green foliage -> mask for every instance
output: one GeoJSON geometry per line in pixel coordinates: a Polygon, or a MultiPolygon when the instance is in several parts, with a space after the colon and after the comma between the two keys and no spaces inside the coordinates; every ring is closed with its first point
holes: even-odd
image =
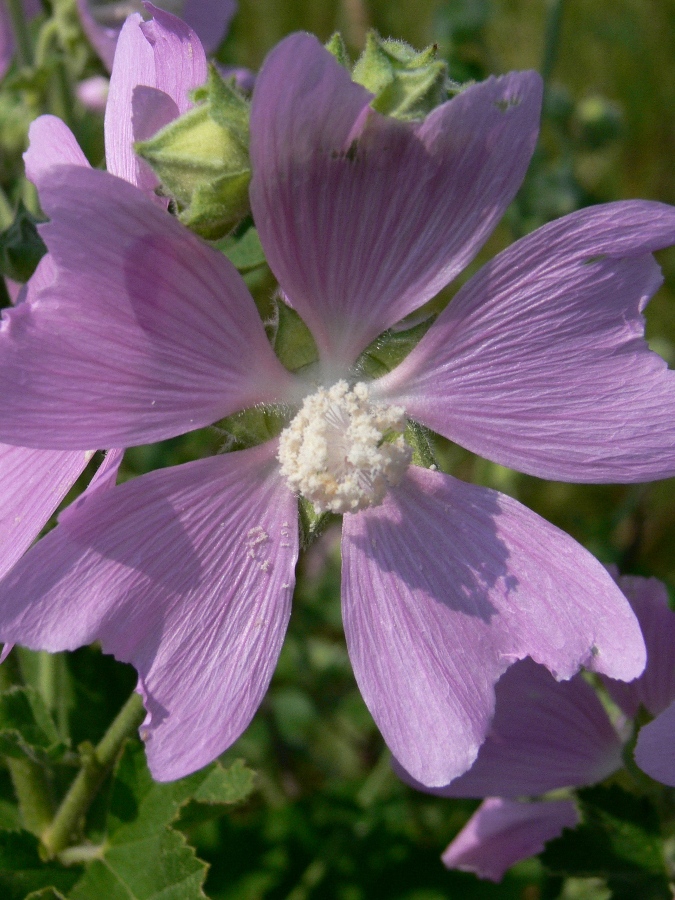
{"type": "Polygon", "coordinates": [[[184,779],[169,783],[154,783],[147,768],[143,749],[135,742],[129,744],[116,770],[112,785],[104,841],[100,846],[100,858],[95,859],[69,895],[69,900],[97,900],[102,897],[125,900],[197,900],[205,896],[202,890],[207,868],[200,860],[181,832],[172,827],[182,807],[191,800],[212,807],[223,807],[246,800],[253,788],[253,773],[239,761],[226,770],[218,762],[184,779]]]}
{"type": "Polygon", "coordinates": [[[20,203],[14,220],[10,226],[0,234],[0,274],[5,275],[16,281],[23,282],[27,281],[33,273],[43,255],[48,251],[39,235],[36,228],[37,219],[20,203]]]}
{"type": "Polygon", "coordinates": [[[33,761],[46,765],[62,757],[66,749],[58,733],[43,698],[33,688],[16,686],[0,693],[0,754],[13,758],[27,757],[33,761]]]}
{"type": "Polygon", "coordinates": [[[38,838],[26,831],[8,831],[0,830],[0,896],[5,900],[22,900],[33,892],[46,890],[45,900],[53,900],[47,890],[57,891],[56,897],[66,895],[80,875],[78,869],[67,869],[55,863],[46,863],[40,858],[38,838]]]}
{"type": "Polygon", "coordinates": [[[556,872],[579,876],[598,876],[606,879],[614,898],[640,897],[646,900],[667,900],[672,896],[664,856],[660,825],[656,810],[648,799],[627,793],[616,784],[608,788],[596,787],[578,791],[583,818],[582,824],[574,830],[566,830],[562,837],[549,843],[541,858],[545,865],[556,872]]]}

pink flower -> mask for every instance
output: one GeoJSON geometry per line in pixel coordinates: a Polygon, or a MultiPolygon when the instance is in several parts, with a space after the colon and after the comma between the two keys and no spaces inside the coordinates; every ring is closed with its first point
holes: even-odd
{"type": "Polygon", "coordinates": [[[343,512],[343,614],[348,647],[363,696],[393,753],[420,783],[443,786],[471,766],[491,724],[495,682],[513,662],[529,655],[564,680],[583,665],[616,678],[633,679],[644,667],[644,647],[634,614],[606,571],[573,540],[507,496],[413,465],[400,433],[407,415],[496,460],[545,477],[631,481],[675,473],[674,379],[642,339],[640,310],[660,281],[651,251],[675,241],[675,209],[652,203],[618,203],[573,214],[514,244],[468,282],[404,362],[384,378],[364,384],[353,365],[368,342],[427,301],[473,258],[517,191],[536,139],[541,87],[536,73],[518,73],[470,87],[419,123],[401,123],[373,112],[370,97],[314,38],[301,33],[287,38],[269,55],[255,86],[251,118],[252,208],[263,246],[286,297],[311,328],[321,357],[313,371],[294,376],[275,357],[246,286],[225,257],[196,238],[133,187],[103,172],[60,165],[38,175],[38,189],[49,220],[42,233],[56,265],[56,278],[33,302],[7,315],[0,338],[1,439],[63,449],[146,443],[201,427],[255,404],[280,405],[289,418],[280,440],[150,473],[87,503],[38,544],[0,587],[0,638],[56,651],[100,639],[105,650],[136,665],[148,715],[143,731],[153,774],[162,780],[183,776],[221,753],[246,727],[267,689],[288,622],[298,547],[298,490],[319,508],[343,512]]]}
{"type": "MultiPolygon", "coordinates": [[[[429,792],[442,797],[487,797],[444,853],[442,859],[448,867],[472,871],[481,877],[499,881],[508,867],[543,850],[544,843],[575,824],[574,802],[521,802],[516,798],[536,795],[564,787],[581,787],[596,783],[623,767],[622,746],[629,734],[620,735],[612,725],[594,690],[579,676],[559,684],[542,668],[525,659],[508,670],[496,686],[496,710],[491,728],[472,768],[446,786],[429,792]]],[[[670,610],[665,585],[654,578],[622,577],[617,581],[628,597],[642,628],[649,662],[641,676],[629,683],[603,679],[612,697],[629,720],[642,709],[658,717],[640,730],[635,755],[636,763],[649,774],[669,785],[675,781],[672,751],[675,701],[675,614],[670,610]]],[[[394,762],[399,775],[413,787],[423,788],[394,762]]]]}
{"type": "MultiPolygon", "coordinates": [[[[110,91],[110,109],[105,122],[106,157],[109,171],[126,179],[152,196],[156,182],[152,173],[133,153],[132,123],[150,133],[159,117],[169,120],[189,107],[188,92],[206,79],[206,60],[197,36],[174,16],[158,11],[158,19],[144,24],[139,15],[130,16],[125,24],[119,43],[118,63],[113,72],[110,91]]],[[[93,450],[72,450],[36,449],[0,444],[0,579],[8,572],[33,542],[93,456],[93,450]]],[[[31,146],[25,157],[28,177],[37,181],[55,166],[70,165],[89,168],[89,164],[68,127],[54,116],[42,116],[30,126],[31,146]]],[[[15,298],[31,307],[43,290],[48,290],[56,274],[53,258],[48,253],[26,287],[26,296],[15,298]]],[[[121,460],[122,450],[109,452],[87,495],[104,485],[112,484],[121,460]]]]}
{"type": "Polygon", "coordinates": [[[137,0],[130,2],[115,2],[115,0],[77,0],[77,5],[84,30],[92,45],[109,71],[113,68],[116,46],[122,27],[131,9],[135,8],[140,12],[144,7],[156,20],[162,12],[162,7],[170,7],[196,34],[208,54],[215,51],[223,39],[237,8],[236,0],[184,0],[178,3],[160,3],[156,6],[150,3],[137,0]]]}
{"type": "Polygon", "coordinates": [[[579,822],[579,815],[573,802],[568,800],[541,802],[516,802],[497,797],[490,797],[485,800],[460,832],[443,853],[442,859],[446,867],[474,873],[484,879],[500,882],[506,870],[517,863],[544,850],[547,841],[560,836],[564,828],[574,828],[579,822]]]}

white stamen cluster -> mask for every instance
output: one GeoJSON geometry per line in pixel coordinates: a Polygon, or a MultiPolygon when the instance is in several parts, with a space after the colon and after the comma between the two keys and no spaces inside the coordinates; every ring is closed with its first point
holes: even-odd
{"type": "Polygon", "coordinates": [[[323,388],[306,398],[300,410],[287,428],[281,433],[278,456],[282,473],[293,490],[312,502],[317,513],[329,511],[339,514],[358,511],[381,502],[389,485],[397,484],[410,463],[412,451],[402,436],[406,423],[404,409],[371,402],[367,386],[358,382],[351,389],[346,381],[341,380],[328,389],[323,388]]]}

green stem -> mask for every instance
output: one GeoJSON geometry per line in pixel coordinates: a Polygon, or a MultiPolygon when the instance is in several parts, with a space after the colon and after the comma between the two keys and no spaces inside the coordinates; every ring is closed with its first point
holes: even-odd
{"type": "Polygon", "coordinates": [[[63,800],[51,824],[42,834],[42,843],[45,851],[50,858],[55,856],[65,849],[69,844],[106,776],[114,764],[125,742],[137,729],[145,718],[145,713],[140,695],[133,693],[113,722],[97,747],[84,754],[83,765],[63,800]]]}
{"type": "Polygon", "coordinates": [[[25,17],[22,0],[4,0],[8,11],[16,46],[16,53],[20,66],[31,66],[33,63],[33,53],[31,40],[25,17]]]}
{"type": "MultiPolygon", "coordinates": [[[[54,814],[51,787],[44,769],[36,762],[27,758],[22,759],[7,757],[6,762],[19,807],[22,822],[26,829],[39,836],[50,823],[54,814]]],[[[0,668],[0,690],[4,691],[9,689],[18,682],[15,661],[10,657],[0,668]]]]}
{"type": "Polygon", "coordinates": [[[562,19],[563,9],[565,0],[549,0],[549,8],[546,26],[545,43],[541,72],[544,83],[547,84],[549,80],[556,62],[559,48],[562,19]]]}
{"type": "Polygon", "coordinates": [[[4,190],[0,186],[0,231],[3,231],[10,227],[14,219],[14,210],[4,190]]]}

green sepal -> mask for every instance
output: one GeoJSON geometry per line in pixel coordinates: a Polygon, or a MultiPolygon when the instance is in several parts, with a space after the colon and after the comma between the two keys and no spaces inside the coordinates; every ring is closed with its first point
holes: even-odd
{"type": "Polygon", "coordinates": [[[362,352],[355,364],[354,368],[357,374],[373,380],[385,375],[401,363],[426,333],[436,319],[435,314],[405,330],[394,330],[390,329],[379,336],[362,352]]]}
{"type": "Polygon", "coordinates": [[[416,422],[408,420],[405,433],[405,440],[411,447],[413,452],[411,463],[420,467],[438,469],[437,461],[434,454],[430,431],[425,427],[416,422]]]}
{"type": "Polygon", "coordinates": [[[237,228],[235,232],[223,238],[218,242],[217,247],[233,264],[241,272],[248,272],[265,264],[266,258],[256,228],[249,224],[244,223],[241,228],[237,228]]]}
{"type": "Polygon", "coordinates": [[[47,248],[37,232],[36,226],[37,220],[26,208],[22,203],[20,203],[13,222],[4,232],[0,233],[0,273],[16,281],[25,282],[31,277],[40,260],[47,253],[47,248]]]}
{"type": "Polygon", "coordinates": [[[252,448],[275,438],[289,422],[289,416],[287,411],[276,407],[260,406],[247,409],[220,420],[214,427],[223,433],[224,440],[223,451],[229,452],[252,448]]]}
{"type": "Polygon", "coordinates": [[[448,99],[450,86],[447,64],[438,58],[438,47],[434,44],[419,53],[404,42],[381,38],[375,31],[370,31],[367,36],[366,47],[353,69],[352,79],[376,95],[371,104],[374,109],[382,113],[405,121],[422,119],[433,109],[448,99]]]}
{"type": "Polygon", "coordinates": [[[324,46],[331,53],[341,66],[350,71],[351,66],[345,43],[340,32],[335,32],[324,46]]]}
{"type": "Polygon", "coordinates": [[[275,301],[274,315],[272,320],[266,322],[266,328],[276,354],[284,366],[290,371],[297,372],[315,363],[318,359],[318,351],[313,337],[309,329],[297,312],[289,306],[281,299],[277,297],[275,301]]]}
{"type": "Polygon", "coordinates": [[[0,754],[16,759],[27,758],[35,762],[47,765],[56,760],[62,758],[67,749],[66,745],[62,742],[46,705],[40,694],[32,688],[15,686],[0,693],[0,754]]]}
{"type": "Polygon", "coordinates": [[[329,512],[316,513],[313,504],[302,496],[298,496],[300,535],[300,539],[301,549],[306,550],[320,536],[331,523],[340,521],[340,517],[333,513],[329,512]]]}
{"type": "Polygon", "coordinates": [[[177,201],[181,222],[201,236],[211,240],[220,238],[249,213],[248,185],[250,181],[249,142],[249,103],[239,92],[232,81],[225,81],[212,65],[206,86],[195,90],[193,97],[198,105],[163,128],[152,139],[135,144],[135,151],[149,163],[160,180],[165,192],[177,201]]]}

